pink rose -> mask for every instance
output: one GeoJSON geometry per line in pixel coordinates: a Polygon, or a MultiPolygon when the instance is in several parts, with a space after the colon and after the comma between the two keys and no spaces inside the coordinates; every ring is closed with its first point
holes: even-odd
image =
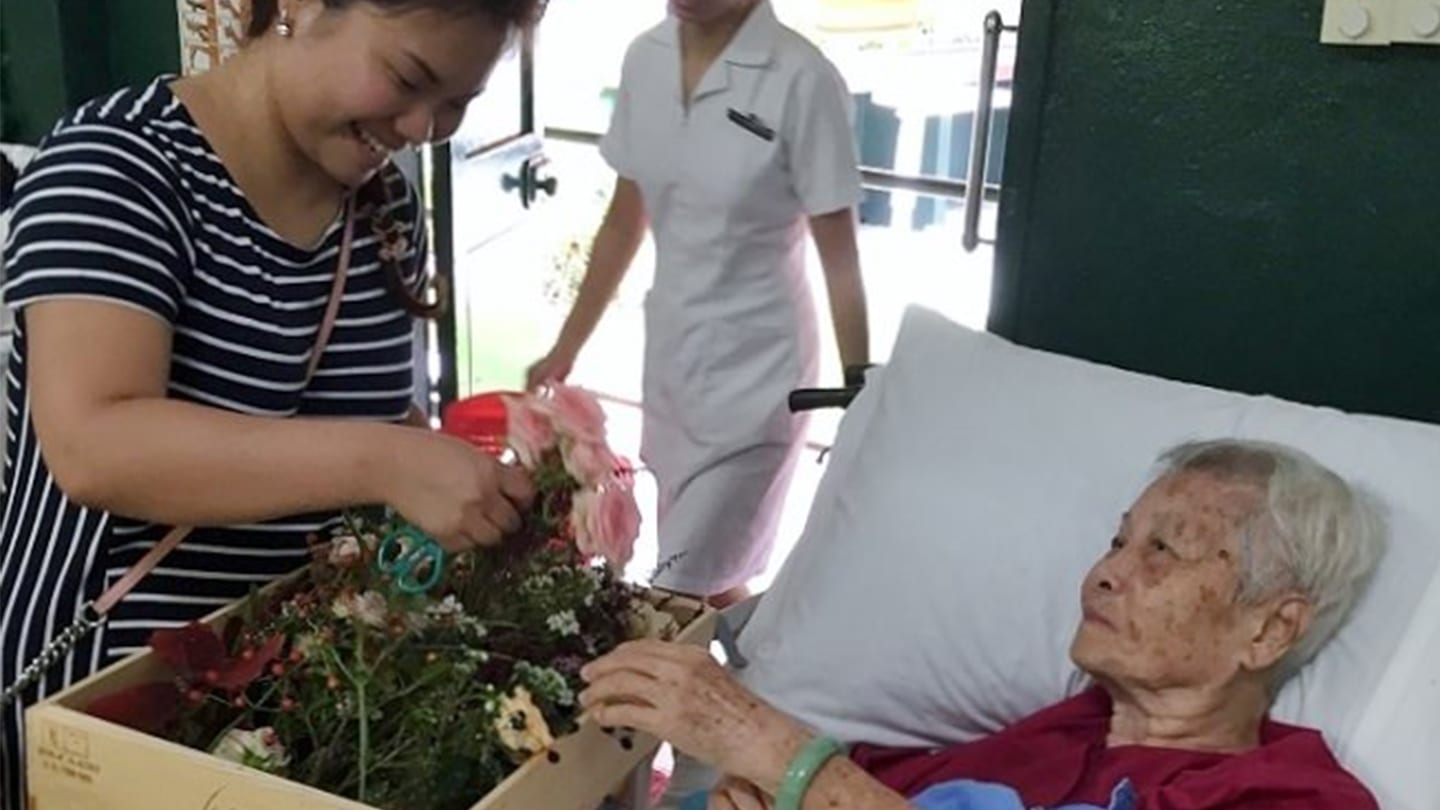
{"type": "Polygon", "coordinates": [[[615,486],[600,491],[599,500],[600,533],[599,538],[600,552],[616,569],[623,569],[633,555],[633,547],[639,533],[641,516],[631,490],[615,486]]]}
{"type": "Polygon", "coordinates": [[[638,536],[641,517],[633,496],[629,489],[613,486],[600,491],[584,490],[576,494],[572,504],[571,523],[578,550],[587,557],[602,556],[613,568],[622,569],[632,557],[634,542],[638,536]]]}
{"type": "Polygon", "coordinates": [[[541,404],[529,396],[521,397],[504,397],[507,414],[507,437],[509,445],[514,449],[522,466],[528,469],[534,469],[545,452],[553,447],[557,438],[549,413],[541,404]]]}
{"type": "Polygon", "coordinates": [[[595,526],[599,503],[598,492],[591,489],[582,489],[577,491],[572,499],[569,521],[577,549],[586,559],[600,554],[595,526]]]}
{"type": "Polygon", "coordinates": [[[582,442],[603,442],[606,417],[603,410],[593,395],[584,389],[556,384],[552,387],[549,407],[555,418],[555,427],[562,433],[582,442]]]}
{"type": "Polygon", "coordinates": [[[616,456],[615,459],[616,464],[614,472],[614,481],[620,485],[627,489],[633,488],[635,481],[635,466],[633,462],[624,456],[616,456]]]}
{"type": "Polygon", "coordinates": [[[569,444],[564,450],[564,462],[566,471],[584,487],[591,488],[612,480],[619,469],[619,461],[603,443],[575,441],[569,444]]]}

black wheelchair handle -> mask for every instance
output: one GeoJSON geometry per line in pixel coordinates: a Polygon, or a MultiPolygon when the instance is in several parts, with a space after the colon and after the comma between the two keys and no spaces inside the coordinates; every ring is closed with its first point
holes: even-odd
{"type": "Polygon", "coordinates": [[[849,386],[842,388],[824,388],[796,389],[789,394],[788,403],[790,411],[794,413],[833,408],[845,409],[860,392],[861,386],[849,386]]]}

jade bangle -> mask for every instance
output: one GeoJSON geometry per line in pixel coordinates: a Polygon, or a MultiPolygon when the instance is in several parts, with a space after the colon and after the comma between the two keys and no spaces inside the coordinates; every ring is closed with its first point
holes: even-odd
{"type": "Polygon", "coordinates": [[[843,752],[845,748],[842,744],[833,738],[821,736],[812,739],[797,753],[788,765],[784,779],[776,795],[775,810],[800,810],[805,796],[816,775],[831,758],[843,752]]]}

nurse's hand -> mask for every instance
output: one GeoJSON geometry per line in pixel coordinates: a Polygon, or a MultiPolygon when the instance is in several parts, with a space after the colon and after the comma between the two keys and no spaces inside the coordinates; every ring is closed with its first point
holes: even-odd
{"type": "Polygon", "coordinates": [[[534,497],[534,487],[527,473],[522,468],[505,465],[464,441],[439,433],[415,430],[398,431],[392,451],[390,469],[380,470],[382,500],[451,553],[494,544],[521,527],[521,516],[534,497]]]}
{"type": "Polygon", "coordinates": [[[526,390],[533,391],[546,384],[553,383],[564,383],[573,369],[576,354],[557,346],[527,369],[526,380],[526,390]]]}

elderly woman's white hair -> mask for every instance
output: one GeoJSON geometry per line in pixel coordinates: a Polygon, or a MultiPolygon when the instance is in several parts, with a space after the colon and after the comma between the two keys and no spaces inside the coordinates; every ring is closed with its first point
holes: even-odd
{"type": "Polygon", "coordinates": [[[1310,601],[1312,615],[1310,627],[1276,669],[1274,683],[1277,687],[1309,661],[1341,628],[1368,583],[1386,547],[1388,530],[1377,501],[1301,451],[1275,443],[1247,440],[1225,439],[1180,444],[1161,455],[1162,476],[1193,471],[1254,486],[1262,494],[1253,513],[1239,526],[1241,555],[1239,601],[1253,603],[1287,591],[1298,591],[1310,601]]]}

